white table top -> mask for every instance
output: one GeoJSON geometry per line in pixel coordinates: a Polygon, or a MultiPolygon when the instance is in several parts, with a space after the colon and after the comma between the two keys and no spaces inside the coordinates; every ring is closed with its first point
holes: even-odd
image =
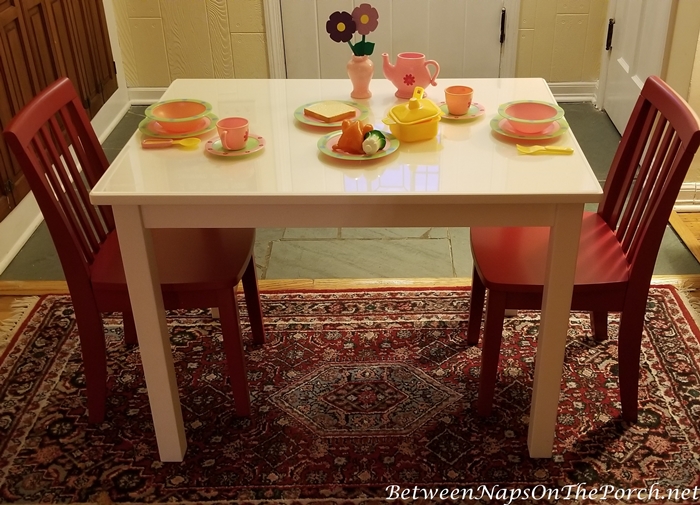
{"type": "MultiPolygon", "coordinates": [[[[333,99],[350,101],[350,80],[308,80],[182,79],[173,82],[161,99],[191,98],[209,101],[217,117],[244,116],[250,120],[250,132],[265,137],[266,144],[264,150],[246,157],[234,158],[215,157],[204,152],[205,140],[217,137],[216,130],[203,137],[202,147],[192,151],[176,148],[145,150],[140,145],[142,135],[137,131],[91,193],[92,203],[115,205],[277,203],[322,203],[329,199],[350,205],[399,200],[403,203],[574,203],[597,202],[602,198],[602,190],[581,149],[570,132],[561,135],[552,144],[571,146],[575,151],[573,155],[518,155],[515,141],[493,133],[489,125],[500,104],[521,98],[555,102],[544,80],[535,78],[512,79],[438,79],[438,86],[427,88],[428,97],[438,103],[444,100],[444,88],[455,83],[474,87],[474,101],[485,106],[486,114],[470,122],[440,121],[438,136],[432,140],[415,143],[401,143],[398,151],[384,158],[363,162],[338,160],[325,155],[317,149],[318,138],[334,130],[311,127],[298,123],[294,118],[295,109],[310,102],[333,99]]],[[[374,96],[367,100],[353,100],[370,107],[369,121],[378,129],[389,130],[381,121],[392,106],[406,101],[394,97],[395,87],[386,79],[373,79],[370,88],[374,96]]]]}

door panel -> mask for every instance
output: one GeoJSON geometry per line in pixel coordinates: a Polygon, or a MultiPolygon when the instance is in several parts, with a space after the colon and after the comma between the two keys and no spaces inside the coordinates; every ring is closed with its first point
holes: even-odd
{"type": "Polygon", "coordinates": [[[42,89],[58,78],[60,74],[60,70],[57,65],[57,59],[51,39],[50,23],[46,9],[46,4],[41,0],[23,0],[22,7],[27,30],[27,36],[32,56],[33,56],[36,70],[39,89],[42,89]]]}
{"type": "Polygon", "coordinates": [[[90,38],[90,52],[93,69],[101,95],[102,103],[106,102],[117,89],[117,83],[107,26],[104,11],[101,2],[95,2],[91,0],[82,0],[82,11],[85,12],[90,38]]]}
{"type": "Polygon", "coordinates": [[[671,9],[671,0],[618,0],[610,4],[611,17],[615,20],[612,48],[609,58],[603,108],[608,114],[620,133],[623,132],[644,82],[649,75],[661,75],[671,9]]]}
{"type": "MultiPolygon", "coordinates": [[[[16,112],[32,98],[38,89],[33,60],[30,53],[21,10],[14,2],[0,2],[0,129],[8,124],[16,112]]],[[[0,141],[0,221],[29,192],[28,184],[20,168],[12,160],[4,141],[0,141]]]]}
{"type": "Polygon", "coordinates": [[[95,74],[91,55],[90,28],[88,13],[83,10],[83,6],[81,0],[64,0],[68,4],[72,33],[71,41],[76,46],[75,50],[79,56],[78,60],[80,64],[78,68],[81,81],[81,95],[86,102],[90,117],[93,117],[104,103],[101,94],[96,74],[95,74]]]}
{"type": "Polygon", "coordinates": [[[61,75],[67,76],[78,90],[82,90],[84,87],[79,68],[79,55],[77,45],[73,42],[72,29],[70,21],[70,16],[66,0],[46,0],[48,3],[50,20],[55,39],[56,50],[59,55],[59,62],[61,75]]]}
{"type": "MultiPolygon", "coordinates": [[[[365,38],[376,45],[371,59],[375,66],[375,77],[383,77],[381,53],[388,53],[393,64],[397,53],[408,51],[424,53],[428,59],[435,59],[440,65],[440,77],[498,77],[501,53],[500,22],[503,2],[499,0],[405,0],[399,2],[388,0],[376,0],[371,3],[379,13],[379,27],[365,38]]],[[[287,78],[347,78],[346,64],[353,55],[347,43],[337,43],[331,40],[325,28],[329,15],[336,11],[352,12],[353,8],[367,0],[280,0],[284,38],[287,78]],[[304,29],[312,25],[315,29],[304,29]]],[[[362,39],[356,33],[354,42],[362,39]]]]}

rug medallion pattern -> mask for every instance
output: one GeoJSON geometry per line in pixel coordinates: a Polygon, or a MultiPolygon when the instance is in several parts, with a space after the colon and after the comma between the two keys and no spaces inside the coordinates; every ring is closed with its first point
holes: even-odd
{"type": "Polygon", "coordinates": [[[0,360],[0,501],[57,503],[94,502],[102,497],[115,502],[302,503],[384,503],[388,485],[435,487],[517,486],[521,488],[575,484],[673,488],[700,486],[700,346],[696,325],[673,288],[655,287],[650,294],[644,339],[639,422],[633,425],[621,422],[617,383],[616,315],[610,318],[611,338],[603,342],[593,341],[587,314],[572,314],[565,360],[554,459],[529,459],[527,448],[527,430],[539,313],[525,311],[506,321],[494,412],[488,419],[476,416],[474,408],[478,386],[480,349],[464,343],[469,302],[469,289],[441,289],[270,292],[262,294],[268,343],[254,347],[241,302],[253,416],[238,418],[224,369],[225,362],[219,324],[206,310],[171,312],[168,319],[189,448],[183,463],[159,462],[138,347],[124,345],[119,313],[105,317],[110,390],[106,420],[98,425],[87,424],[81,354],[69,296],[43,296],[0,360]]]}

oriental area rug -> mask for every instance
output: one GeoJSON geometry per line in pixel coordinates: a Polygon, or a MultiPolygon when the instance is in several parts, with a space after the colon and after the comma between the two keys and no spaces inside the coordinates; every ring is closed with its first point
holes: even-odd
{"type": "Polygon", "coordinates": [[[17,328],[0,360],[0,502],[57,503],[364,504],[395,503],[698,503],[700,497],[700,346],[698,329],[685,299],[671,286],[654,286],[649,296],[643,342],[639,421],[633,425],[621,421],[617,379],[617,315],[610,315],[610,340],[594,342],[586,313],[571,314],[553,459],[532,459],[528,456],[527,431],[539,312],[522,312],[506,320],[494,411],[485,419],[474,413],[480,367],[480,346],[467,346],[465,340],[469,288],[262,291],[267,344],[253,346],[243,302],[241,306],[252,406],[251,418],[238,418],[225,371],[220,326],[207,310],[170,312],[168,319],[188,442],[184,463],[159,462],[138,346],[124,345],[120,314],[104,316],[108,352],[109,392],[106,421],[97,425],[88,424],[79,340],[70,296],[42,295],[17,328]]]}

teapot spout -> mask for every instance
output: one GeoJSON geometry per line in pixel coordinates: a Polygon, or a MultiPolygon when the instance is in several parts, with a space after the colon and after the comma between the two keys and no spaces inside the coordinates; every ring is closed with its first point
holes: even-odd
{"type": "Polygon", "coordinates": [[[390,62],[388,53],[382,53],[383,63],[383,70],[385,78],[393,81],[394,76],[396,72],[396,67],[390,62]]]}

